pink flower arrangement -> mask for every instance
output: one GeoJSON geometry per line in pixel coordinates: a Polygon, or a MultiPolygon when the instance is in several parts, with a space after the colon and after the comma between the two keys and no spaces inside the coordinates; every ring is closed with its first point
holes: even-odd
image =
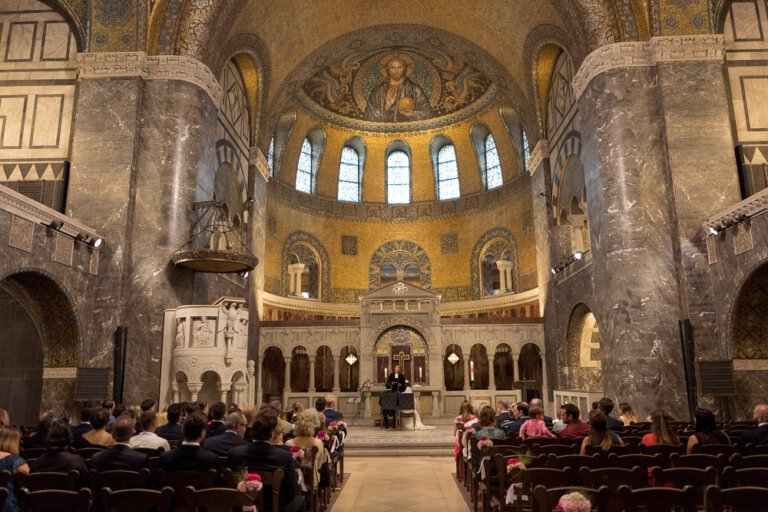
{"type": "Polygon", "coordinates": [[[493,446],[493,441],[488,438],[485,436],[481,436],[478,441],[478,448],[481,449],[485,448],[489,448],[493,446]]]}
{"type": "Polygon", "coordinates": [[[256,492],[260,491],[263,487],[262,479],[260,475],[256,473],[243,473],[244,478],[238,482],[237,487],[238,491],[243,492],[256,492]]]}
{"type": "Polygon", "coordinates": [[[346,421],[340,420],[337,422],[336,423],[336,427],[339,429],[346,429],[347,427],[346,421]]]}
{"type": "Polygon", "coordinates": [[[292,455],[293,459],[297,459],[301,460],[303,459],[305,454],[304,450],[299,447],[299,446],[294,445],[290,447],[290,451],[292,455]]]}
{"type": "Polygon", "coordinates": [[[509,474],[514,472],[518,472],[526,469],[526,465],[520,458],[516,457],[511,458],[507,459],[507,473],[509,474]]]}
{"type": "Polygon", "coordinates": [[[561,497],[555,509],[565,512],[590,512],[592,509],[592,504],[586,497],[578,492],[571,492],[573,493],[566,494],[561,497]]]}
{"type": "Polygon", "coordinates": [[[328,439],[328,435],[327,434],[324,430],[320,430],[316,435],[317,439],[324,440],[328,439]]]}

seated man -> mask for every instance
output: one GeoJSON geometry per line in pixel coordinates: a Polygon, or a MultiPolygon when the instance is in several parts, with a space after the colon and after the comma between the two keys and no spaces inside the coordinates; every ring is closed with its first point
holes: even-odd
{"type": "Polygon", "coordinates": [[[590,435],[591,427],[579,419],[580,411],[578,407],[573,404],[564,404],[561,406],[562,412],[562,420],[566,426],[558,435],[558,440],[560,441],[572,439],[581,439],[590,435]]]}
{"type": "Polygon", "coordinates": [[[210,407],[211,422],[208,426],[206,436],[208,438],[223,434],[225,430],[224,423],[223,421],[226,414],[227,408],[226,404],[222,402],[217,402],[210,407]]]}
{"type": "Polygon", "coordinates": [[[134,432],[134,420],[128,416],[120,416],[115,421],[113,425],[112,434],[115,444],[111,447],[93,455],[92,460],[91,468],[99,472],[113,470],[121,470],[138,471],[147,466],[148,460],[148,456],[130,448],[129,442],[134,432]]]}
{"type": "Polygon", "coordinates": [[[501,429],[506,430],[506,426],[514,420],[510,413],[509,408],[509,402],[506,400],[498,400],[496,409],[497,413],[495,420],[496,427],[501,429]]]}
{"type": "Polygon", "coordinates": [[[529,409],[529,404],[526,402],[518,402],[513,410],[515,420],[505,427],[506,432],[515,436],[519,436],[520,429],[525,422],[530,419],[528,415],[529,409]]]}
{"type": "Polygon", "coordinates": [[[623,421],[620,420],[609,415],[614,410],[614,404],[612,400],[608,397],[604,397],[598,401],[598,409],[602,411],[605,415],[607,419],[607,424],[608,430],[615,432],[623,433],[625,429],[623,421]]]}
{"type": "Polygon", "coordinates": [[[324,409],[323,413],[326,419],[325,426],[327,426],[332,422],[336,422],[343,419],[343,414],[340,412],[335,410],[336,404],[336,396],[331,394],[325,396],[326,404],[325,411],[324,409]]]}
{"type": "Polygon", "coordinates": [[[755,429],[742,433],[742,434],[739,440],[739,446],[742,451],[745,449],[747,444],[762,445],[768,444],[768,404],[759,404],[754,408],[753,417],[758,425],[755,429]]]}
{"type": "Polygon", "coordinates": [[[80,424],[73,429],[74,439],[73,446],[78,447],[86,446],[88,443],[83,439],[83,435],[93,430],[93,427],[90,421],[90,418],[92,414],[92,408],[82,407],[80,415],[80,424]]]}
{"type": "MultiPolygon", "coordinates": [[[[261,409],[254,420],[253,427],[254,441],[246,445],[233,448],[229,451],[229,467],[235,470],[246,468],[251,472],[258,471],[274,471],[281,468],[285,474],[280,489],[280,511],[297,512],[304,509],[305,504],[299,490],[297,469],[290,451],[273,445],[282,443],[281,435],[278,429],[277,415],[271,409],[261,409]]],[[[272,511],[272,500],[264,500],[265,512],[272,511]]],[[[268,497],[271,493],[271,489],[266,485],[262,491],[268,497]]]]}
{"type": "Polygon", "coordinates": [[[232,413],[227,416],[224,421],[225,432],[223,434],[205,439],[201,445],[204,449],[214,453],[218,456],[227,456],[230,449],[242,445],[249,444],[243,438],[247,426],[244,417],[241,413],[232,413]]]}
{"type": "Polygon", "coordinates": [[[196,412],[189,416],[184,423],[184,441],[176,449],[161,453],[159,459],[159,468],[167,472],[180,471],[188,471],[205,472],[211,469],[218,469],[218,455],[202,448],[200,443],[206,438],[206,430],[207,418],[202,413],[196,412]]]}
{"type": "Polygon", "coordinates": [[[77,484],[79,489],[88,485],[88,469],[82,457],[69,451],[74,439],[72,431],[68,424],[61,422],[54,424],[47,436],[48,450],[29,464],[31,473],[40,472],[68,472],[72,470],[77,470],[80,474],[77,484]]]}
{"type": "Polygon", "coordinates": [[[157,428],[155,432],[158,436],[168,441],[183,441],[183,429],[179,423],[182,410],[180,404],[171,404],[167,410],[167,415],[168,423],[157,428]]]}
{"type": "Polygon", "coordinates": [[[168,441],[158,436],[155,432],[157,421],[156,413],[148,411],[142,413],[140,417],[141,432],[131,438],[130,443],[131,448],[161,449],[164,451],[170,451],[170,446],[168,441]]]}

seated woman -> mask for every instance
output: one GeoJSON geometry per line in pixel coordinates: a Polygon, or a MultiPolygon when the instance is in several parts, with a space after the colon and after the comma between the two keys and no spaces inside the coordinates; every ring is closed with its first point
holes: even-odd
{"type": "Polygon", "coordinates": [[[87,486],[89,482],[88,477],[88,469],[83,458],[79,455],[70,452],[69,449],[72,445],[74,436],[69,425],[62,422],[57,422],[50,430],[47,437],[48,450],[33,461],[30,465],[30,472],[68,472],[72,470],[77,470],[80,474],[78,481],[78,487],[81,488],[87,486]]]}
{"type": "Polygon", "coordinates": [[[309,412],[302,412],[295,416],[294,429],[295,437],[289,439],[285,444],[289,446],[297,446],[305,451],[305,458],[308,457],[313,447],[318,447],[318,452],[313,464],[315,484],[317,486],[320,480],[320,469],[323,462],[324,450],[324,446],[322,441],[314,436],[314,426],[312,416],[309,412]]]}
{"type": "Polygon", "coordinates": [[[619,418],[624,424],[624,426],[629,426],[634,423],[638,423],[639,419],[634,413],[631,405],[625,402],[621,402],[619,406],[621,414],[620,414],[619,418]]]}
{"type": "Polygon", "coordinates": [[[495,418],[495,411],[491,406],[487,405],[481,409],[478,419],[480,424],[476,428],[475,438],[480,439],[481,437],[485,437],[491,440],[503,440],[507,438],[507,433],[503,430],[496,427],[495,418]]]}
{"type": "Polygon", "coordinates": [[[651,433],[646,434],[642,437],[641,444],[648,446],[663,445],[679,445],[680,441],[675,431],[669,427],[669,423],[674,419],[664,411],[658,410],[651,413],[651,433]]]}
{"type": "Polygon", "coordinates": [[[92,425],[93,429],[83,435],[83,440],[91,446],[96,446],[109,447],[114,445],[114,440],[110,434],[106,431],[106,427],[109,422],[109,413],[107,409],[99,408],[93,411],[90,421],[92,425]]]}
{"type": "Polygon", "coordinates": [[[694,411],[695,425],[695,433],[689,437],[686,450],[687,454],[695,453],[695,445],[720,444],[731,444],[730,438],[723,432],[718,430],[714,414],[709,409],[699,408],[694,411]]]}
{"type": "MultiPolygon", "coordinates": [[[[29,473],[30,469],[24,459],[19,456],[21,435],[17,430],[11,428],[3,427],[0,431],[0,471],[8,471],[13,474],[20,473],[29,473]]],[[[12,476],[7,485],[8,492],[8,496],[5,503],[5,512],[19,512],[20,509],[16,499],[14,481],[12,476]]]]}
{"type": "Polygon", "coordinates": [[[544,438],[555,439],[556,437],[546,426],[544,420],[544,411],[542,407],[531,407],[529,411],[529,419],[524,422],[520,429],[519,435],[522,439],[531,438],[544,438]]]}
{"type": "Polygon", "coordinates": [[[455,454],[455,458],[460,454],[461,450],[462,433],[459,431],[469,427],[476,422],[476,418],[474,414],[474,410],[470,402],[465,400],[460,406],[459,416],[457,416],[454,422],[455,454]]]}
{"type": "Polygon", "coordinates": [[[44,449],[47,447],[46,440],[49,430],[58,420],[57,415],[52,411],[46,411],[40,415],[38,424],[36,427],[35,432],[27,437],[22,438],[21,443],[23,449],[44,449]]]}
{"type": "Polygon", "coordinates": [[[599,447],[602,451],[609,451],[612,446],[624,446],[623,441],[617,433],[608,430],[607,425],[607,417],[603,412],[599,410],[590,415],[590,420],[591,430],[590,435],[583,440],[580,451],[580,455],[588,455],[587,448],[589,446],[599,447]]]}

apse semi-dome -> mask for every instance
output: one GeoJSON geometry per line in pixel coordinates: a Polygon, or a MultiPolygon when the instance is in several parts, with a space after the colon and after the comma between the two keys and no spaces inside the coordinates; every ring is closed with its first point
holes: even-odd
{"type": "Polygon", "coordinates": [[[324,67],[303,83],[298,98],[305,108],[317,117],[342,126],[367,131],[403,132],[434,128],[455,123],[477,114],[490,105],[496,97],[497,87],[486,75],[461,58],[435,50],[405,46],[350,51],[324,67]]]}

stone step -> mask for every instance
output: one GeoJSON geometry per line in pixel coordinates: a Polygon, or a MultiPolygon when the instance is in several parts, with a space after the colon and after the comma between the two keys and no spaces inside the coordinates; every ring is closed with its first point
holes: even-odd
{"type": "Polygon", "coordinates": [[[369,446],[345,447],[345,457],[369,457],[373,456],[380,457],[387,456],[400,457],[407,456],[430,457],[445,457],[452,458],[453,454],[453,446],[425,446],[421,447],[391,446],[377,446],[367,445],[369,446]]]}

